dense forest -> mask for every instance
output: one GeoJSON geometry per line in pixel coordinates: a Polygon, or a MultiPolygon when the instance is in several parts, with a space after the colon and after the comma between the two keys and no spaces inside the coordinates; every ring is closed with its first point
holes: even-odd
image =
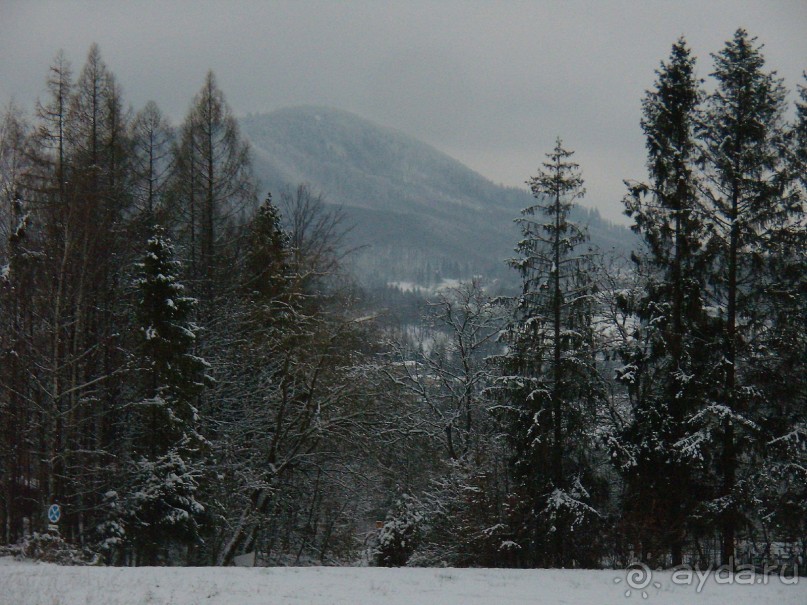
{"type": "Polygon", "coordinates": [[[585,191],[582,171],[560,138],[528,182],[534,202],[514,218],[521,234],[509,264],[518,290],[495,290],[483,279],[453,280],[427,292],[364,291],[345,268],[348,226],[344,214],[305,184],[264,195],[253,174],[250,148],[212,72],[208,74],[180,126],[172,126],[153,101],[134,112],[95,45],[78,73],[60,52],[47,73],[47,94],[30,113],[11,105],[0,122],[0,550],[54,560],[119,565],[230,565],[239,554],[256,553],[259,565],[367,563],[390,566],[590,567],[731,563],[804,565],[807,552],[807,88],[801,83],[794,108],[783,81],[767,67],[758,41],[741,29],[714,54],[707,81],[683,38],[674,43],[641,104],[647,156],[647,179],[626,182],[625,210],[642,245],[626,260],[598,250],[574,216],[585,191]],[[62,518],[54,525],[45,513],[53,503],[61,506],[62,518]]]}

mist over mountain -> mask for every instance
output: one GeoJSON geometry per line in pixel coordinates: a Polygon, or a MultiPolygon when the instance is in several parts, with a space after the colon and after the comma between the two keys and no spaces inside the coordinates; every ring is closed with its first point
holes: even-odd
{"type": "MultiPolygon", "coordinates": [[[[275,195],[305,182],[314,192],[323,194],[327,202],[342,206],[353,229],[350,235],[352,245],[364,246],[353,261],[362,280],[425,282],[435,277],[465,278],[476,274],[505,279],[514,276],[503,260],[511,257],[520,232],[513,221],[523,208],[535,202],[525,186],[524,190],[497,185],[456,160],[417,139],[343,111],[319,107],[296,107],[259,115],[251,115],[240,120],[242,131],[252,141],[255,172],[263,187],[275,195]]],[[[625,251],[633,245],[633,236],[627,228],[604,221],[596,210],[580,208],[574,220],[588,225],[592,243],[600,249],[625,251]]]]}

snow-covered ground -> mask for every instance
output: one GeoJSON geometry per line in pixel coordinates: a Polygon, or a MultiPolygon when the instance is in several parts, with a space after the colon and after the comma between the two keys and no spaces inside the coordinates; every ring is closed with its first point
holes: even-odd
{"type": "Polygon", "coordinates": [[[674,582],[670,572],[654,572],[642,594],[643,580],[632,578],[629,586],[625,571],[460,569],[306,568],[127,568],[72,567],[18,562],[0,558],[0,605],[198,605],[203,604],[236,605],[296,604],[305,605],[495,605],[518,604],[611,605],[622,603],[729,605],[804,605],[807,601],[807,578],[787,586],[776,576],[769,577],[766,584],[761,577],[735,579],[746,582],[752,579],[754,584],[717,584],[712,576],[699,589],[697,576],[689,586],[674,582]]]}

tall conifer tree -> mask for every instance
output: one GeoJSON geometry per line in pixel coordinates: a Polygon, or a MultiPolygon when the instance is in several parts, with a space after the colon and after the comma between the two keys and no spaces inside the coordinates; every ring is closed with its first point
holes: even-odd
{"type": "Polygon", "coordinates": [[[792,177],[785,165],[787,134],[784,126],[785,92],[782,80],[766,70],[761,48],[745,30],[739,29],[721,51],[713,55],[717,88],[710,96],[700,134],[703,142],[710,239],[708,244],[716,259],[711,276],[714,295],[713,306],[718,312],[720,329],[718,370],[722,376],[722,390],[703,418],[711,420],[720,436],[720,494],[711,507],[722,528],[722,559],[725,564],[734,558],[737,529],[743,521],[751,489],[742,462],[750,459],[755,449],[751,447],[759,434],[759,414],[765,399],[751,373],[768,304],[764,302],[765,260],[772,253],[771,244],[774,233],[800,209],[796,199],[790,194],[792,177]]]}
{"type": "Polygon", "coordinates": [[[569,220],[569,213],[584,191],[578,165],[570,160],[573,152],[565,150],[559,138],[539,173],[528,182],[537,202],[524,210],[518,221],[524,237],[517,246],[520,257],[509,262],[522,276],[522,294],[514,301],[515,308],[507,339],[510,350],[501,360],[502,374],[498,380],[498,395],[512,411],[511,436],[514,448],[514,471],[519,487],[518,525],[527,558],[524,563],[566,565],[573,559],[579,562],[592,557],[593,547],[583,528],[599,516],[591,504],[596,501],[584,434],[587,423],[594,421],[601,386],[594,361],[592,252],[578,250],[588,239],[586,231],[569,220]]]}
{"type": "Polygon", "coordinates": [[[621,435],[616,458],[626,475],[628,493],[624,505],[636,533],[631,537],[656,556],[670,554],[673,565],[681,565],[688,521],[697,495],[693,474],[699,463],[686,446],[690,439],[688,420],[704,406],[708,378],[705,343],[708,330],[704,299],[706,256],[700,245],[704,234],[695,163],[699,152],[695,133],[702,94],[695,72],[695,60],[682,37],[673,45],[669,61],[661,63],[654,88],[646,93],[641,124],[647,140],[649,183],[629,183],[629,194],[625,199],[626,213],[635,220],[633,228],[644,240],[647,252],[633,257],[645,279],[643,296],[633,309],[641,323],[636,347],[627,353],[628,367],[635,370],[622,374],[633,394],[633,417],[621,435]]]}
{"type": "Polygon", "coordinates": [[[176,210],[181,218],[181,230],[191,263],[190,271],[196,277],[208,282],[213,278],[216,268],[226,266],[225,258],[231,252],[226,244],[234,225],[243,223],[256,206],[256,196],[248,145],[241,137],[237,122],[211,70],[207,75],[204,85],[194,99],[189,112],[181,129],[176,161],[176,210]]]}
{"type": "Polygon", "coordinates": [[[143,398],[135,404],[131,422],[129,482],[123,506],[124,518],[141,563],[154,564],[170,544],[193,544],[198,538],[198,520],[205,508],[197,500],[196,492],[202,475],[206,441],[198,432],[199,420],[194,401],[209,380],[206,373],[207,363],[193,354],[197,330],[190,318],[195,301],[187,296],[179,280],[180,263],[173,258],[173,247],[162,229],[158,226],[149,240],[136,284],[139,296],[137,307],[143,398]]]}

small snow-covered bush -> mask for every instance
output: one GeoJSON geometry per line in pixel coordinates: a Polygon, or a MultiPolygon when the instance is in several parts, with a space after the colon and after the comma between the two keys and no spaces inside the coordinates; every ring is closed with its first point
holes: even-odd
{"type": "Polygon", "coordinates": [[[99,557],[96,553],[67,543],[60,535],[34,532],[31,536],[27,537],[17,544],[4,548],[0,555],[5,554],[11,555],[18,559],[27,559],[55,563],[63,565],[95,565],[99,563],[99,557]]]}
{"type": "Polygon", "coordinates": [[[420,511],[421,505],[416,498],[408,494],[403,494],[389,514],[378,535],[375,551],[376,565],[387,567],[397,567],[406,565],[410,557],[419,545],[421,537],[423,517],[420,511]]]}

